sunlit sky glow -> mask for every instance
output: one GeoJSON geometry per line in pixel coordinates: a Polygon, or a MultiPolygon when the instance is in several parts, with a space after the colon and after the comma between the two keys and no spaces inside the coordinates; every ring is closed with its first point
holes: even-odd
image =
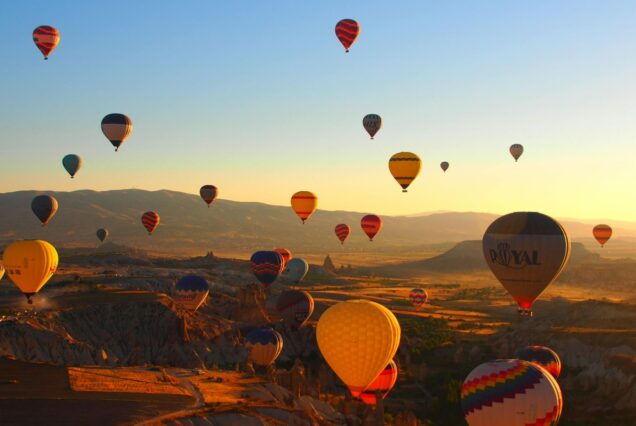
{"type": "Polygon", "coordinates": [[[140,188],[173,190],[196,193],[202,184],[218,185],[222,198],[287,205],[293,192],[305,189],[317,193],[323,209],[402,214],[441,210],[504,212],[535,209],[558,217],[633,219],[636,215],[635,184],[636,94],[636,2],[630,1],[399,1],[270,1],[215,1],[1,2],[0,7],[0,94],[0,138],[4,158],[0,192],[41,188],[51,190],[140,188]],[[424,170],[405,195],[388,173],[387,159],[398,151],[414,151],[424,160],[424,170]],[[132,135],[117,154],[100,131],[101,117],[112,112],[126,113],[136,124],[132,135]],[[45,62],[31,40],[32,29],[45,23],[61,30],[62,41],[50,60],[45,62]],[[333,33],[336,21],[350,17],[361,23],[361,35],[347,55],[333,33]],[[66,153],[80,154],[86,163],[75,180],[70,180],[60,163],[66,153]],[[360,124],[366,113],[379,113],[386,124],[371,142],[360,124]],[[511,143],[522,143],[527,151],[516,165],[507,150],[511,143]],[[449,160],[450,170],[444,175],[438,164],[449,160]]]}

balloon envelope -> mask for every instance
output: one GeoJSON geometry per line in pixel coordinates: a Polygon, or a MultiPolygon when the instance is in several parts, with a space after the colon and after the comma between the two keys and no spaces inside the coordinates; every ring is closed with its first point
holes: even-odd
{"type": "Polygon", "coordinates": [[[335,228],[335,233],[338,239],[340,240],[341,244],[344,244],[344,242],[347,238],[349,235],[351,231],[351,229],[348,225],[344,224],[337,224],[335,228]]]}
{"type": "Polygon", "coordinates": [[[256,277],[266,288],[274,282],[282,272],[284,265],[283,257],[278,253],[274,251],[256,251],[251,258],[251,269],[256,277]]]}
{"type": "Polygon", "coordinates": [[[403,192],[407,192],[407,189],[412,182],[419,174],[421,167],[421,160],[416,154],[408,152],[400,152],[392,156],[389,161],[389,168],[390,172],[394,178],[402,188],[403,192]]]}
{"type": "Polygon", "coordinates": [[[195,312],[205,301],[207,299],[209,292],[209,287],[207,281],[202,277],[195,275],[187,275],[178,280],[175,286],[175,290],[173,299],[177,304],[185,309],[195,312]]]}
{"type": "Polygon", "coordinates": [[[37,47],[41,52],[44,56],[44,59],[48,59],[48,57],[57,46],[60,40],[60,35],[59,31],[55,28],[51,26],[44,25],[42,26],[38,26],[33,32],[33,40],[37,47]]]}
{"type": "Polygon", "coordinates": [[[160,222],[160,218],[159,214],[153,211],[148,211],[143,214],[141,220],[143,225],[150,235],[157,227],[160,222]]]}
{"type": "Polygon", "coordinates": [[[107,229],[101,228],[96,231],[96,234],[98,238],[101,242],[103,242],[107,239],[109,235],[109,231],[107,229]]]}
{"type": "Polygon", "coordinates": [[[445,172],[447,171],[449,167],[449,163],[445,161],[444,161],[440,163],[440,165],[441,169],[445,172]]]}
{"type": "Polygon", "coordinates": [[[382,228],[383,224],[381,218],[376,215],[371,214],[364,216],[361,220],[361,226],[366,235],[368,236],[370,241],[373,241],[373,239],[382,228]]]}
{"type": "Polygon", "coordinates": [[[211,203],[213,203],[216,198],[217,198],[218,194],[218,190],[216,186],[212,185],[205,185],[200,188],[200,195],[201,197],[208,206],[209,207],[211,203]]]}
{"type": "Polygon", "coordinates": [[[47,225],[48,223],[56,213],[58,209],[58,204],[57,200],[53,197],[48,195],[40,195],[33,198],[31,205],[32,211],[41,222],[43,226],[47,225]]]}
{"type": "Polygon", "coordinates": [[[117,113],[113,113],[105,116],[102,121],[101,125],[102,131],[106,137],[116,149],[114,150],[117,151],[121,145],[130,135],[133,129],[133,124],[131,119],[126,115],[117,113]]]}
{"type": "Polygon", "coordinates": [[[509,150],[515,161],[517,161],[523,153],[524,149],[522,145],[518,144],[514,144],[512,145],[511,145],[509,150]]]}
{"type": "Polygon", "coordinates": [[[5,269],[2,263],[0,261],[0,280],[2,279],[5,273],[5,269]]]}
{"type": "Polygon", "coordinates": [[[390,310],[380,304],[366,300],[348,300],[329,307],[320,317],[316,331],[316,335],[319,348],[327,363],[338,376],[349,388],[353,396],[357,396],[374,381],[394,356],[399,344],[401,331],[398,321],[390,310]]]}
{"type": "Polygon", "coordinates": [[[31,304],[31,297],[39,291],[48,281],[52,277],[56,270],[58,265],[58,254],[55,248],[48,242],[41,240],[24,240],[14,242],[7,247],[4,251],[3,258],[3,263],[9,278],[27,298],[31,304]]]}
{"type": "Polygon", "coordinates": [[[302,220],[303,224],[316,210],[318,201],[316,195],[311,192],[307,191],[299,191],[294,194],[291,199],[291,204],[292,208],[298,216],[302,220]]]}
{"type": "Polygon", "coordinates": [[[414,307],[418,310],[427,302],[428,298],[428,294],[424,289],[416,288],[411,290],[409,295],[409,299],[414,307]]]}
{"type": "Polygon", "coordinates": [[[603,224],[598,224],[593,229],[593,235],[602,247],[604,247],[604,244],[611,238],[612,234],[612,229],[610,226],[603,224]]]}
{"type": "Polygon", "coordinates": [[[382,126],[382,119],[379,115],[375,114],[367,114],[363,119],[363,126],[370,136],[371,139],[374,139],[374,137],[381,128],[382,126]]]}
{"type": "Polygon", "coordinates": [[[307,273],[309,269],[309,265],[304,259],[298,258],[294,258],[287,262],[284,271],[285,276],[297,284],[301,282],[307,273]]]}
{"type": "Polygon", "coordinates": [[[516,212],[498,218],[487,229],[482,240],[483,252],[487,263],[494,275],[517,302],[521,309],[519,313],[531,315],[531,307],[534,301],[548,285],[558,278],[569,258],[570,250],[570,241],[566,232],[558,222],[546,215],[535,212],[516,212]]]}
{"type": "Polygon", "coordinates": [[[260,330],[252,330],[246,337],[246,346],[250,352],[250,358],[256,365],[267,366],[273,364],[280,354],[283,347],[283,338],[277,331],[270,329],[264,329],[260,330]]]}
{"type": "Polygon", "coordinates": [[[521,349],[515,353],[515,358],[530,362],[538,365],[546,369],[554,378],[558,378],[560,374],[562,366],[560,358],[556,352],[551,349],[544,346],[528,346],[522,349],[521,349]]]}
{"type": "Polygon", "coordinates": [[[365,404],[370,405],[375,405],[377,401],[376,398],[376,392],[379,390],[384,400],[396,383],[398,376],[398,367],[393,359],[389,363],[380,374],[360,395],[360,397],[365,404]]]}
{"type": "Polygon", "coordinates": [[[283,268],[286,264],[286,263],[292,259],[292,254],[290,250],[285,248],[275,248],[274,251],[280,254],[283,258],[283,268]]]}
{"type": "Polygon", "coordinates": [[[520,360],[497,360],[479,365],[466,378],[461,389],[461,406],[469,426],[512,426],[543,425],[556,425],[562,412],[563,400],[560,389],[555,379],[544,369],[526,361],[520,360]]]}
{"type": "Polygon", "coordinates": [[[63,166],[70,175],[72,179],[73,178],[82,165],[82,159],[77,155],[73,154],[69,154],[64,157],[62,161],[63,166]]]}
{"type": "Polygon", "coordinates": [[[348,53],[350,46],[355,42],[360,32],[360,28],[359,25],[355,20],[351,19],[342,19],[336,24],[335,31],[337,37],[348,53]]]}
{"type": "Polygon", "coordinates": [[[311,317],[314,309],[314,301],[311,295],[307,291],[291,290],[287,290],[280,294],[277,301],[277,309],[284,323],[290,325],[293,329],[297,329],[303,326],[307,320],[311,317]]]}

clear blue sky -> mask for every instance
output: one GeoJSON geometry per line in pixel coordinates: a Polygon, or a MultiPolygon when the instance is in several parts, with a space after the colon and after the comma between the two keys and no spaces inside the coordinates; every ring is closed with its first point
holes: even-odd
{"type": "Polygon", "coordinates": [[[253,1],[7,1],[0,3],[0,134],[4,160],[0,175],[0,192],[24,189],[71,189],[164,188],[194,193],[204,183],[219,185],[222,198],[287,204],[292,193],[305,188],[318,194],[322,208],[401,214],[435,210],[465,210],[499,212],[528,209],[563,217],[634,219],[636,103],[636,1],[316,1],[253,1]],[[424,160],[424,170],[405,195],[390,177],[386,163],[393,152],[414,151],[424,160]],[[100,132],[101,117],[112,112],[126,113],[136,126],[118,154],[100,132]],[[45,62],[31,40],[32,29],[43,24],[58,27],[62,37],[58,49],[45,62]],[[347,55],[334,35],[334,24],[343,17],[358,20],[362,34],[347,55]],[[385,124],[375,141],[369,141],[360,123],[366,113],[382,114],[385,124]],[[84,157],[85,167],[72,182],[61,168],[61,157],[72,152],[84,157]],[[507,151],[512,142],[525,145],[525,155],[515,165],[507,151]],[[452,165],[445,175],[438,166],[445,159],[452,165]]]}

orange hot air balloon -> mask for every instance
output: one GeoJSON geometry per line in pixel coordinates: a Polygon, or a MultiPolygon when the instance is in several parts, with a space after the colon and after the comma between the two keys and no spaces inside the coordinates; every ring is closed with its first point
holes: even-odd
{"type": "Polygon", "coordinates": [[[390,172],[394,178],[402,188],[403,192],[407,192],[407,189],[412,182],[418,175],[421,169],[421,159],[416,154],[409,152],[401,152],[393,155],[388,162],[390,172]]]}
{"type": "Polygon", "coordinates": [[[612,233],[612,229],[610,226],[603,224],[598,224],[593,229],[593,234],[595,238],[603,248],[606,242],[611,238],[612,233]]]}
{"type": "Polygon", "coordinates": [[[292,254],[290,250],[285,248],[276,248],[272,251],[274,251],[278,253],[282,256],[283,260],[283,268],[284,268],[287,262],[293,258],[292,254]]]}
{"type": "Polygon", "coordinates": [[[517,302],[520,308],[518,314],[532,316],[531,305],[545,288],[557,279],[568,260],[571,248],[569,238],[566,232],[558,222],[546,215],[535,212],[516,212],[499,217],[490,225],[483,236],[482,245],[486,262],[495,276],[517,302]]]}
{"type": "Polygon", "coordinates": [[[56,271],[58,264],[58,254],[55,248],[48,242],[41,240],[23,240],[11,243],[4,251],[3,256],[3,263],[9,278],[27,298],[29,304],[32,304],[31,297],[37,293],[48,281],[56,271]]]}
{"type": "Polygon", "coordinates": [[[146,229],[150,236],[160,223],[160,218],[159,214],[153,211],[148,211],[143,214],[141,220],[143,225],[146,229]]]}
{"type": "Polygon", "coordinates": [[[349,235],[351,231],[351,229],[348,225],[344,224],[337,224],[335,228],[335,233],[338,239],[340,240],[341,244],[344,244],[344,242],[347,238],[349,235]]]}
{"type": "Polygon", "coordinates": [[[361,226],[366,235],[368,236],[371,242],[375,236],[382,228],[383,224],[381,218],[376,215],[371,214],[363,217],[361,221],[361,226]]]}
{"type": "Polygon", "coordinates": [[[44,59],[48,61],[48,57],[57,46],[60,40],[60,35],[59,31],[55,28],[50,26],[43,25],[36,28],[33,32],[33,40],[37,47],[42,53],[44,55],[44,59]]]}
{"type": "Polygon", "coordinates": [[[337,24],[335,28],[335,32],[337,37],[344,47],[346,52],[349,52],[349,49],[354,42],[357,38],[360,32],[360,26],[355,20],[351,19],[341,19],[337,24]]]}
{"type": "Polygon", "coordinates": [[[307,191],[299,191],[294,194],[291,198],[291,204],[292,208],[302,221],[303,225],[315,211],[318,203],[317,196],[311,192],[307,191]]]}

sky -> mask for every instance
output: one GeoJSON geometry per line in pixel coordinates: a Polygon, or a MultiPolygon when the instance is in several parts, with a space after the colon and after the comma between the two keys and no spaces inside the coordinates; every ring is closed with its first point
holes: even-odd
{"type": "Polygon", "coordinates": [[[194,193],[205,183],[218,186],[222,198],[285,205],[297,190],[310,190],[319,196],[319,208],[398,215],[441,210],[505,213],[522,210],[540,211],[556,217],[634,219],[636,214],[634,191],[636,147],[636,1],[539,0],[530,2],[490,1],[273,1],[6,1],[0,3],[0,138],[4,159],[0,172],[0,193],[28,189],[69,191],[77,189],[166,189],[194,193]],[[390,175],[387,163],[392,153],[411,150],[423,159],[423,170],[405,194],[390,175]],[[132,118],[135,130],[117,154],[101,132],[100,121],[107,113],[124,113],[132,118]],[[43,61],[30,35],[37,25],[52,25],[61,31],[61,42],[48,61],[43,61]],[[335,36],[334,25],[343,17],[358,20],[362,32],[347,55],[335,36]],[[382,115],[384,126],[372,142],[362,127],[362,117],[370,112],[382,115]],[[79,154],[85,162],[75,179],[70,179],[60,164],[67,153],[79,154]],[[516,164],[507,150],[514,142],[525,146],[523,157],[516,164]],[[441,160],[451,163],[446,174],[439,167],[441,160]]]}

